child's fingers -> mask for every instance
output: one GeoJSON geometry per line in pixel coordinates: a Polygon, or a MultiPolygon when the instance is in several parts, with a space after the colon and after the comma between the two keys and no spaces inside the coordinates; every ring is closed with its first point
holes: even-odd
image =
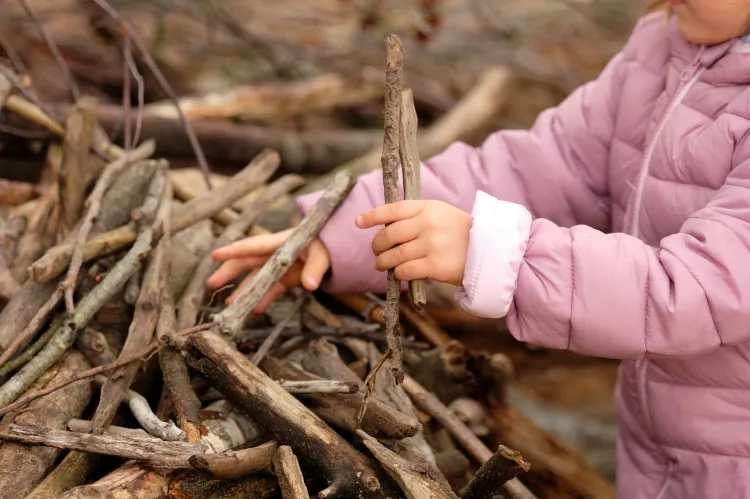
{"type": "Polygon", "coordinates": [[[330,267],[330,257],[327,250],[321,241],[316,239],[310,244],[301,274],[301,284],[309,291],[315,291],[319,286],[324,276],[330,267]]]}
{"type": "Polygon", "coordinates": [[[223,286],[244,272],[261,266],[268,258],[263,256],[261,257],[241,258],[229,260],[225,262],[210,276],[206,282],[206,286],[210,289],[217,289],[223,286]]]}
{"type": "Polygon", "coordinates": [[[420,228],[418,221],[414,217],[391,224],[379,231],[374,237],[372,243],[372,250],[376,256],[387,250],[397,245],[409,242],[417,238],[419,234],[420,228]]]}
{"type": "Polygon", "coordinates": [[[356,218],[355,223],[359,228],[366,228],[393,223],[400,220],[413,217],[420,213],[424,205],[424,201],[418,200],[408,200],[388,204],[378,207],[360,215],[356,218]]]}
{"type": "Polygon", "coordinates": [[[375,265],[376,269],[382,271],[395,268],[410,261],[423,258],[427,253],[425,244],[419,240],[415,240],[395,247],[382,253],[376,258],[375,265]]]}
{"type": "Polygon", "coordinates": [[[230,259],[271,254],[289,237],[292,229],[272,234],[267,234],[246,238],[217,249],[212,252],[212,259],[219,261],[225,261],[230,259]]]}
{"type": "Polygon", "coordinates": [[[253,311],[254,314],[259,315],[265,313],[270,306],[276,299],[287,291],[286,287],[277,282],[261,301],[258,305],[253,311]]]}
{"type": "Polygon", "coordinates": [[[396,267],[394,270],[395,277],[400,280],[408,281],[420,279],[430,279],[430,264],[426,258],[421,258],[414,260],[410,260],[396,267]]]}
{"type": "Polygon", "coordinates": [[[242,290],[246,287],[251,284],[260,269],[254,269],[248,276],[243,279],[239,285],[235,288],[230,296],[226,299],[226,304],[231,304],[236,298],[242,290]]]}

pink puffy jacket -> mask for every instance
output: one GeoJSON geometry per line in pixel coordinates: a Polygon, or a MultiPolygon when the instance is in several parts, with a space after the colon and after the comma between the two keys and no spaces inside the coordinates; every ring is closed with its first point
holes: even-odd
{"type": "MultiPolygon", "coordinates": [[[[531,131],[501,131],[489,137],[479,149],[457,143],[423,164],[423,198],[443,200],[472,213],[473,226],[463,288],[456,297],[469,312],[488,317],[506,317],[510,332],[521,341],[596,356],[623,359],[616,397],[620,424],[618,490],[623,499],[750,498],[750,137],[750,45],[737,40],[706,48],[689,43],[661,13],[642,18],[624,50],[613,59],[597,80],[580,88],[558,107],[542,113],[531,131]]],[[[374,270],[370,242],[377,229],[361,230],[354,226],[355,216],[384,202],[380,171],[362,177],[320,236],[332,255],[332,277],[326,286],[333,291],[382,291],[385,277],[374,270]]],[[[301,210],[307,211],[318,195],[299,198],[301,210]]]]}

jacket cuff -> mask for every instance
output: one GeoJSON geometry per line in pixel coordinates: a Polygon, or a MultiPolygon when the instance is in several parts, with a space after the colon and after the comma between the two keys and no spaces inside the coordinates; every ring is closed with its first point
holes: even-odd
{"type": "Polygon", "coordinates": [[[532,217],[529,211],[521,205],[499,200],[479,190],[476,195],[472,216],[472,223],[467,260],[462,287],[457,289],[456,298],[464,309],[475,315],[488,318],[501,318],[506,316],[512,303],[516,288],[518,274],[524,257],[531,230],[532,217]]]}

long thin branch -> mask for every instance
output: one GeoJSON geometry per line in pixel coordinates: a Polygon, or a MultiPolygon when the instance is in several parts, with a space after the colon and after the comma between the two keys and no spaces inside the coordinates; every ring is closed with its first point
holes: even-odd
{"type": "Polygon", "coordinates": [[[65,279],[62,284],[66,295],[66,304],[69,313],[73,313],[73,294],[80,269],[83,263],[83,251],[90,232],[99,213],[105,193],[130,163],[148,158],[156,150],[154,141],[148,141],[134,151],[130,151],[124,156],[107,165],[97,181],[86,203],[87,209],[75,239],[70,265],[65,279]]]}
{"type": "MultiPolygon", "coordinates": [[[[399,177],[398,173],[400,160],[399,149],[399,143],[401,115],[401,98],[403,63],[404,58],[402,41],[395,35],[390,35],[386,38],[387,58],[385,89],[385,133],[381,160],[385,200],[386,205],[399,201],[399,177]]],[[[390,269],[387,273],[387,296],[385,310],[386,335],[391,359],[390,367],[398,385],[404,380],[403,366],[403,348],[399,323],[400,280],[396,278],[394,270],[390,269]]]]}
{"type": "Polygon", "coordinates": [[[220,326],[221,331],[232,336],[237,335],[242,328],[248,314],[255,308],[270,289],[278,281],[297,259],[301,251],[309,245],[322,229],[324,225],[353,187],[355,182],[353,177],[347,173],[337,176],[313,208],[284,243],[265,264],[256,275],[252,285],[248,286],[238,294],[234,301],[223,311],[215,316],[215,320],[220,326]]]}
{"type": "Polygon", "coordinates": [[[161,86],[175,106],[189,139],[197,160],[205,179],[207,185],[210,189],[212,185],[210,179],[210,171],[203,151],[192,127],[180,107],[178,97],[162,72],[150,54],[148,49],[138,37],[135,31],[127,20],[126,20],[105,0],[93,0],[103,11],[120,25],[126,36],[130,38],[148,67],[161,86]]]}

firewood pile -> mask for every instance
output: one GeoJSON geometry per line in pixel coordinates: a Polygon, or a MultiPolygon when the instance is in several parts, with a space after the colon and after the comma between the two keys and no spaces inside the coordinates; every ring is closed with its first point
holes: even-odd
{"type": "Polygon", "coordinates": [[[419,199],[419,159],[436,154],[456,140],[469,140],[487,130],[507,103],[511,75],[505,67],[488,68],[456,105],[418,132],[414,90],[403,82],[409,63],[398,36],[386,39],[384,83],[355,84],[333,72],[302,83],[246,86],[226,95],[179,97],[141,44],[132,26],[105,2],[95,1],[123,33],[126,94],[144,89],[139,61],[172,102],[113,105],[74,90],[75,104],[48,104],[15,70],[0,64],[0,106],[2,122],[17,132],[15,139],[26,147],[44,143],[44,165],[36,181],[0,180],[0,487],[4,498],[398,498],[615,498],[613,487],[573,451],[505,402],[505,392],[514,368],[505,354],[473,351],[448,335],[432,315],[445,292],[431,283],[412,282],[406,295],[391,272],[386,296],[325,293],[290,289],[261,316],[251,313],[317,234],[348,193],[358,175],[383,166],[386,203],[398,200],[398,170],[402,168],[405,197],[419,199]],[[296,225],[294,233],[228,305],[232,286],[209,292],[204,283],[218,266],[210,251],[243,238],[296,225]],[[384,104],[385,130],[334,132],[281,132],[257,124],[269,120],[360,103],[375,96],[384,104]],[[326,194],[301,221],[294,196],[322,188],[326,194]],[[248,165],[230,176],[211,173],[210,163],[241,160],[248,165]],[[171,157],[194,153],[199,167],[174,170],[171,157]]]}

